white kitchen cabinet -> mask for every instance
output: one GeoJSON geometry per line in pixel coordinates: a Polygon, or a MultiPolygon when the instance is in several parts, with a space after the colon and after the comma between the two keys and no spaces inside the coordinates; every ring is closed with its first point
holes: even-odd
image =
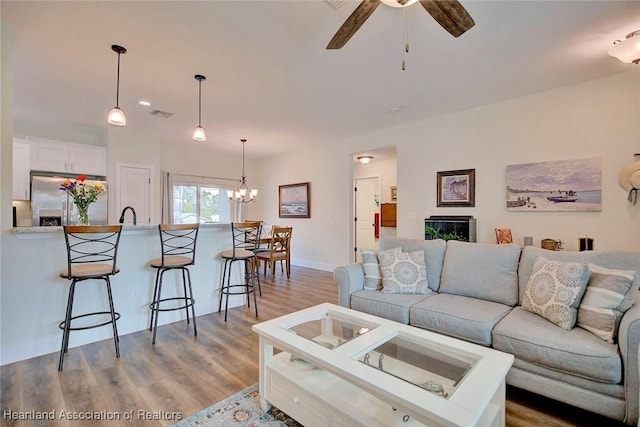
{"type": "Polygon", "coordinates": [[[20,139],[13,139],[13,183],[12,200],[30,200],[30,144],[26,140],[20,139]]]}
{"type": "Polygon", "coordinates": [[[70,144],[69,157],[70,171],[78,173],[106,176],[106,149],[103,147],[79,144],[70,144]]]}
{"type": "Polygon", "coordinates": [[[103,147],[37,138],[27,137],[31,145],[31,169],[41,171],[84,174],[99,175],[103,176],[106,175],[106,149],[103,147]]]}

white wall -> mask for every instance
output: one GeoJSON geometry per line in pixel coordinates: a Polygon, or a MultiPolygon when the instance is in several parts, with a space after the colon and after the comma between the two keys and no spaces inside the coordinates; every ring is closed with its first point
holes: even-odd
{"type": "Polygon", "coordinates": [[[424,238],[424,218],[433,215],[472,215],[478,219],[478,242],[495,242],[494,227],[510,227],[516,242],[522,244],[524,236],[533,236],[537,246],[542,238],[550,237],[565,240],[567,250],[576,250],[578,237],[587,235],[595,239],[595,249],[640,251],[640,205],[634,206],[627,202],[625,192],[617,183],[619,171],[634,159],[633,153],[640,152],[640,73],[633,71],[538,94],[480,107],[374,133],[261,160],[258,165],[263,194],[273,194],[273,200],[263,199],[261,216],[270,222],[277,221],[277,185],[311,181],[311,219],[288,220],[294,225],[292,257],[294,263],[329,270],[336,266],[349,262],[352,231],[351,187],[354,176],[352,154],[386,146],[390,140],[397,141],[398,237],[424,238]],[[507,212],[505,208],[505,169],[506,165],[591,157],[602,157],[602,212],[507,212]],[[472,208],[436,208],[436,171],[476,168],[476,206],[472,208]]]}

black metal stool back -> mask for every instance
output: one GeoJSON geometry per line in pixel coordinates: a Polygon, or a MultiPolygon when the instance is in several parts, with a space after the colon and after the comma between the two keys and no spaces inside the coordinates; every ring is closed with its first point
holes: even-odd
{"type": "Polygon", "coordinates": [[[223,295],[226,295],[225,310],[225,322],[227,319],[227,315],[229,295],[247,295],[247,306],[250,307],[250,303],[249,294],[253,294],[256,317],[258,317],[258,311],[257,300],[255,292],[255,282],[258,270],[257,265],[256,252],[260,244],[260,239],[262,224],[259,220],[249,222],[239,222],[231,224],[232,240],[232,249],[222,252],[221,257],[225,260],[219,298],[219,311],[221,311],[223,295]],[[245,265],[245,269],[244,280],[242,284],[232,285],[231,278],[232,266],[234,261],[242,261],[245,265]]]}
{"type": "Polygon", "coordinates": [[[68,351],[70,331],[89,329],[112,324],[116,356],[119,357],[119,340],[116,321],[121,317],[119,313],[115,312],[110,281],[110,276],[117,274],[119,270],[116,265],[118,248],[122,226],[117,224],[112,226],[63,226],[67,253],[67,270],[60,273],[60,277],[71,280],[66,311],[65,320],[59,324],[59,328],[63,330],[63,335],[58,370],[63,371],[64,356],[68,351]],[[73,316],[73,307],[76,283],[90,279],[97,279],[104,280],[106,287],[109,306],[109,311],[93,312],[73,316]],[[91,317],[105,317],[109,315],[109,319],[87,326],[72,327],[72,321],[82,318],[91,317]]]}
{"type": "Polygon", "coordinates": [[[185,310],[187,324],[190,323],[189,306],[191,310],[191,315],[193,319],[194,335],[198,335],[195,316],[195,300],[193,296],[190,273],[187,267],[195,263],[195,254],[199,224],[162,224],[158,226],[161,245],[161,257],[152,260],[150,264],[152,268],[157,268],[153,299],[150,305],[151,317],[149,330],[153,332],[152,344],[155,344],[156,339],[159,311],[185,310]],[[165,298],[161,297],[164,272],[178,268],[182,272],[183,296],[165,298]],[[179,306],[166,306],[171,300],[180,302],[179,306]]]}

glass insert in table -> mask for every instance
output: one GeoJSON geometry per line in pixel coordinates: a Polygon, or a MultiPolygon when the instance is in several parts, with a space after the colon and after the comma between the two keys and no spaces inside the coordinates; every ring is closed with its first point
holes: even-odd
{"type": "Polygon", "coordinates": [[[478,359],[472,355],[449,352],[445,349],[438,349],[414,341],[402,336],[396,336],[359,357],[358,360],[366,365],[384,372],[447,399],[453,394],[455,390],[467,375],[478,359]]]}
{"type": "Polygon", "coordinates": [[[327,348],[334,349],[351,340],[365,334],[379,326],[375,324],[329,311],[321,315],[321,317],[300,323],[287,329],[290,332],[317,343],[327,348]]]}

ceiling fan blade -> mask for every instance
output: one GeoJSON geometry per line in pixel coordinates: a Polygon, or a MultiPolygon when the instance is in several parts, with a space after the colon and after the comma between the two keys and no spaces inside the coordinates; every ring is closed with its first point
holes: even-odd
{"type": "Polygon", "coordinates": [[[456,0],[420,0],[421,4],[438,23],[454,37],[458,37],[474,26],[475,22],[462,5],[456,0]]]}
{"type": "Polygon", "coordinates": [[[325,49],[341,49],[357,31],[379,5],[381,0],[363,0],[360,4],[347,19],[333,37],[325,49]]]}

